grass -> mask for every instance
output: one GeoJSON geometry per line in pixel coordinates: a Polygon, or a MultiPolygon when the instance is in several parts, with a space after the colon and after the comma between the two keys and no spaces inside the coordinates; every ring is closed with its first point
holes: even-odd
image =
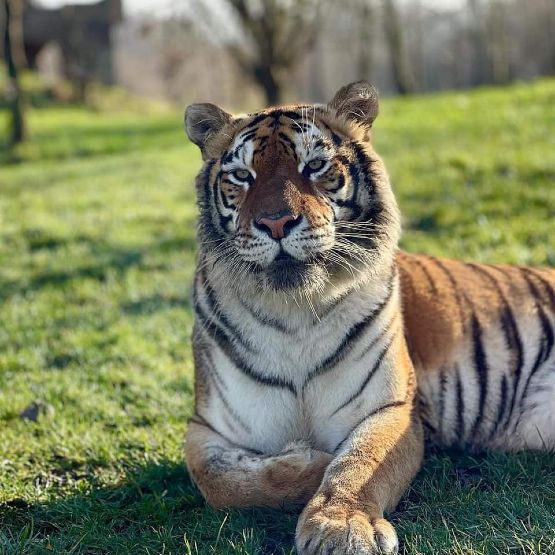
{"type": "MultiPolygon", "coordinates": [[[[195,148],[184,140],[179,113],[119,113],[52,106],[30,112],[31,141],[10,158],[4,153],[0,161],[0,554],[290,554],[296,515],[265,510],[211,511],[191,484],[182,463],[182,441],[192,402],[191,326],[190,287],[194,266],[194,230],[196,213],[192,180],[201,160],[195,148]]],[[[376,144],[389,166],[405,219],[404,247],[410,250],[482,260],[555,265],[555,80],[543,80],[530,85],[385,101],[375,129],[376,144]]],[[[555,461],[552,454],[480,455],[434,452],[393,516],[407,555],[555,554],[555,461]]]]}

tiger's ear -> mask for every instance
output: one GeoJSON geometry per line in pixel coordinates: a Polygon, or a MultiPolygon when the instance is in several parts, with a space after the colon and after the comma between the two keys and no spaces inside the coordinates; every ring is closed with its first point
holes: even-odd
{"type": "Polygon", "coordinates": [[[334,110],[339,114],[359,124],[370,128],[377,116],[379,110],[378,93],[374,86],[368,82],[363,80],[349,84],[343,87],[337,92],[332,100],[327,107],[334,110]]]}
{"type": "Polygon", "coordinates": [[[188,106],[185,112],[184,119],[185,130],[190,140],[198,146],[203,154],[203,158],[209,157],[207,150],[209,140],[216,135],[222,130],[224,126],[232,121],[232,116],[214,104],[206,103],[196,103],[188,106]]]}

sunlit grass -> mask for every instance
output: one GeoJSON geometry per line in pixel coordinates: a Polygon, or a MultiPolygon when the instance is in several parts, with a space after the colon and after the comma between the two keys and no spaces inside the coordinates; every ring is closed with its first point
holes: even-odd
{"type": "MultiPolygon", "coordinates": [[[[260,554],[290,553],[296,515],[253,509],[245,511],[213,511],[207,508],[187,477],[181,455],[186,420],[191,411],[192,387],[190,286],[194,265],[194,176],[201,162],[195,148],[184,140],[180,113],[124,114],[51,107],[30,112],[31,141],[10,157],[0,155],[0,553],[122,553],[260,554]]],[[[389,169],[405,218],[405,249],[482,260],[555,265],[555,80],[501,89],[385,101],[375,128],[375,142],[389,169]]],[[[407,554],[555,554],[555,462],[552,455],[480,456],[434,453],[394,516],[407,554]]]]}

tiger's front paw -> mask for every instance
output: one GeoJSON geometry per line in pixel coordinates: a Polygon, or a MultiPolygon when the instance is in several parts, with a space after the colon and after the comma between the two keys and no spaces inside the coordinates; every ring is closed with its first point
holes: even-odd
{"type": "Polygon", "coordinates": [[[315,508],[311,502],[302,513],[297,526],[296,539],[296,546],[298,555],[388,555],[398,553],[398,541],[396,533],[392,525],[383,518],[369,518],[363,511],[350,509],[346,506],[332,504],[315,508]]]}

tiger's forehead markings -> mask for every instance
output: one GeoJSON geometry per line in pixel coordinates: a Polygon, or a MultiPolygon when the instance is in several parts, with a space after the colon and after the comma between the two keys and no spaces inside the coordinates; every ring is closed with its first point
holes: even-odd
{"type": "MultiPolygon", "coordinates": [[[[271,109],[258,114],[249,115],[252,119],[239,131],[228,153],[223,159],[223,163],[231,164],[233,161],[249,165],[253,163],[253,157],[263,156],[270,144],[273,144],[286,155],[291,156],[297,161],[305,159],[319,149],[326,149],[330,143],[328,139],[324,137],[319,126],[320,121],[316,122],[316,116],[319,111],[318,106],[300,106],[298,110],[286,109],[271,109]],[[270,141],[271,136],[275,138],[270,141]]],[[[334,144],[336,139],[332,134],[334,144]]]]}

